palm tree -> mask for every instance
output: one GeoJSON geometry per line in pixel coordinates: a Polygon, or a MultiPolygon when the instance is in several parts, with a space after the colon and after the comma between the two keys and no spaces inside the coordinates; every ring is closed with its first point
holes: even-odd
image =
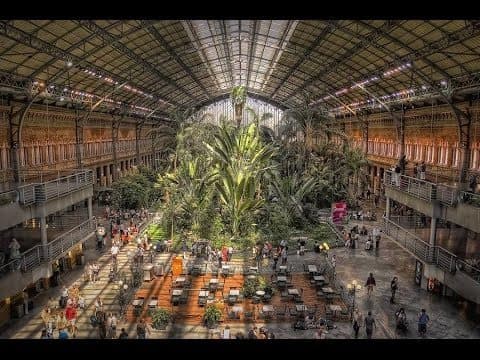
{"type": "Polygon", "coordinates": [[[238,129],[240,126],[243,115],[243,111],[247,96],[246,89],[243,85],[239,85],[241,86],[236,86],[232,89],[231,94],[231,101],[235,111],[235,118],[237,126],[238,129]]]}
{"type": "Polygon", "coordinates": [[[264,201],[259,192],[259,185],[264,173],[272,169],[270,161],[275,151],[272,146],[262,144],[259,138],[255,123],[251,123],[248,127],[233,129],[225,121],[221,126],[219,134],[214,135],[215,139],[213,144],[204,143],[213,158],[212,164],[215,168],[216,176],[215,187],[223,204],[230,216],[231,224],[231,232],[234,237],[238,236],[243,221],[246,215],[260,208],[264,201]]]}

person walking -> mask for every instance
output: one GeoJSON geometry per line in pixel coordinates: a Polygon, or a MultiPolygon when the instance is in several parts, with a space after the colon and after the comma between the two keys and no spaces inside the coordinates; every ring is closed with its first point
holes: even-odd
{"type": "Polygon", "coordinates": [[[392,278],[391,285],[391,291],[392,295],[390,299],[390,303],[393,304],[395,303],[395,295],[398,288],[398,278],[396,276],[392,278]]]}
{"type": "Polygon", "coordinates": [[[426,335],[427,329],[427,325],[429,321],[430,320],[428,314],[427,316],[426,311],[425,309],[421,309],[421,312],[419,316],[418,323],[418,331],[419,333],[422,337],[426,335]]]}
{"type": "Polygon", "coordinates": [[[373,276],[373,273],[370,273],[368,278],[367,279],[365,286],[367,287],[367,294],[369,298],[371,294],[372,294],[374,286],[376,286],[376,282],[373,276]]]}
{"type": "Polygon", "coordinates": [[[365,319],[365,326],[367,338],[370,339],[372,338],[373,331],[374,327],[376,330],[376,323],[372,315],[371,311],[368,311],[368,314],[366,318],[365,319]]]}
{"type": "Polygon", "coordinates": [[[356,340],[358,338],[359,330],[361,326],[362,322],[362,315],[358,309],[358,308],[354,311],[353,315],[352,324],[356,340]]]}

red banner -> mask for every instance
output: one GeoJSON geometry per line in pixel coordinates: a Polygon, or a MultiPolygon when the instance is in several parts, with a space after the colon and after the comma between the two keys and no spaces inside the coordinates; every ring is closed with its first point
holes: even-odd
{"type": "Polygon", "coordinates": [[[332,219],[333,223],[341,223],[346,215],[347,215],[347,205],[346,203],[342,201],[342,202],[333,203],[332,206],[332,219]]]}

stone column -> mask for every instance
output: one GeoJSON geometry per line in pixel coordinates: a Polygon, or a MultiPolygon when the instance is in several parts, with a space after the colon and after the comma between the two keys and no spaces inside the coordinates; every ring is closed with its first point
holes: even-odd
{"type": "Polygon", "coordinates": [[[434,251],[434,246],[436,246],[436,232],[437,228],[436,226],[437,222],[437,218],[436,217],[432,217],[431,219],[430,230],[429,244],[431,247],[430,246],[429,259],[431,260],[433,259],[434,251]]]}
{"type": "Polygon", "coordinates": [[[93,214],[92,201],[92,197],[88,197],[87,199],[88,203],[88,218],[91,219],[93,218],[93,214]]]}
{"type": "Polygon", "coordinates": [[[48,251],[47,247],[48,243],[47,234],[47,228],[46,217],[41,215],[40,220],[41,242],[41,243],[43,247],[43,254],[46,259],[48,256],[48,251]]]}
{"type": "Polygon", "coordinates": [[[389,219],[390,219],[390,198],[388,197],[386,197],[386,218],[389,219]]]}

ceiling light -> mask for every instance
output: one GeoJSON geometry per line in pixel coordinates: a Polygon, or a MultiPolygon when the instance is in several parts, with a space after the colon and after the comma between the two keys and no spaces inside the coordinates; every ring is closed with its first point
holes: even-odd
{"type": "Polygon", "coordinates": [[[64,101],[64,97],[62,97],[64,96],[60,97],[60,101],[64,101]]]}
{"type": "Polygon", "coordinates": [[[66,64],[67,66],[68,67],[72,67],[73,66],[73,62],[69,60],[69,62],[68,60],[66,64]]]}

